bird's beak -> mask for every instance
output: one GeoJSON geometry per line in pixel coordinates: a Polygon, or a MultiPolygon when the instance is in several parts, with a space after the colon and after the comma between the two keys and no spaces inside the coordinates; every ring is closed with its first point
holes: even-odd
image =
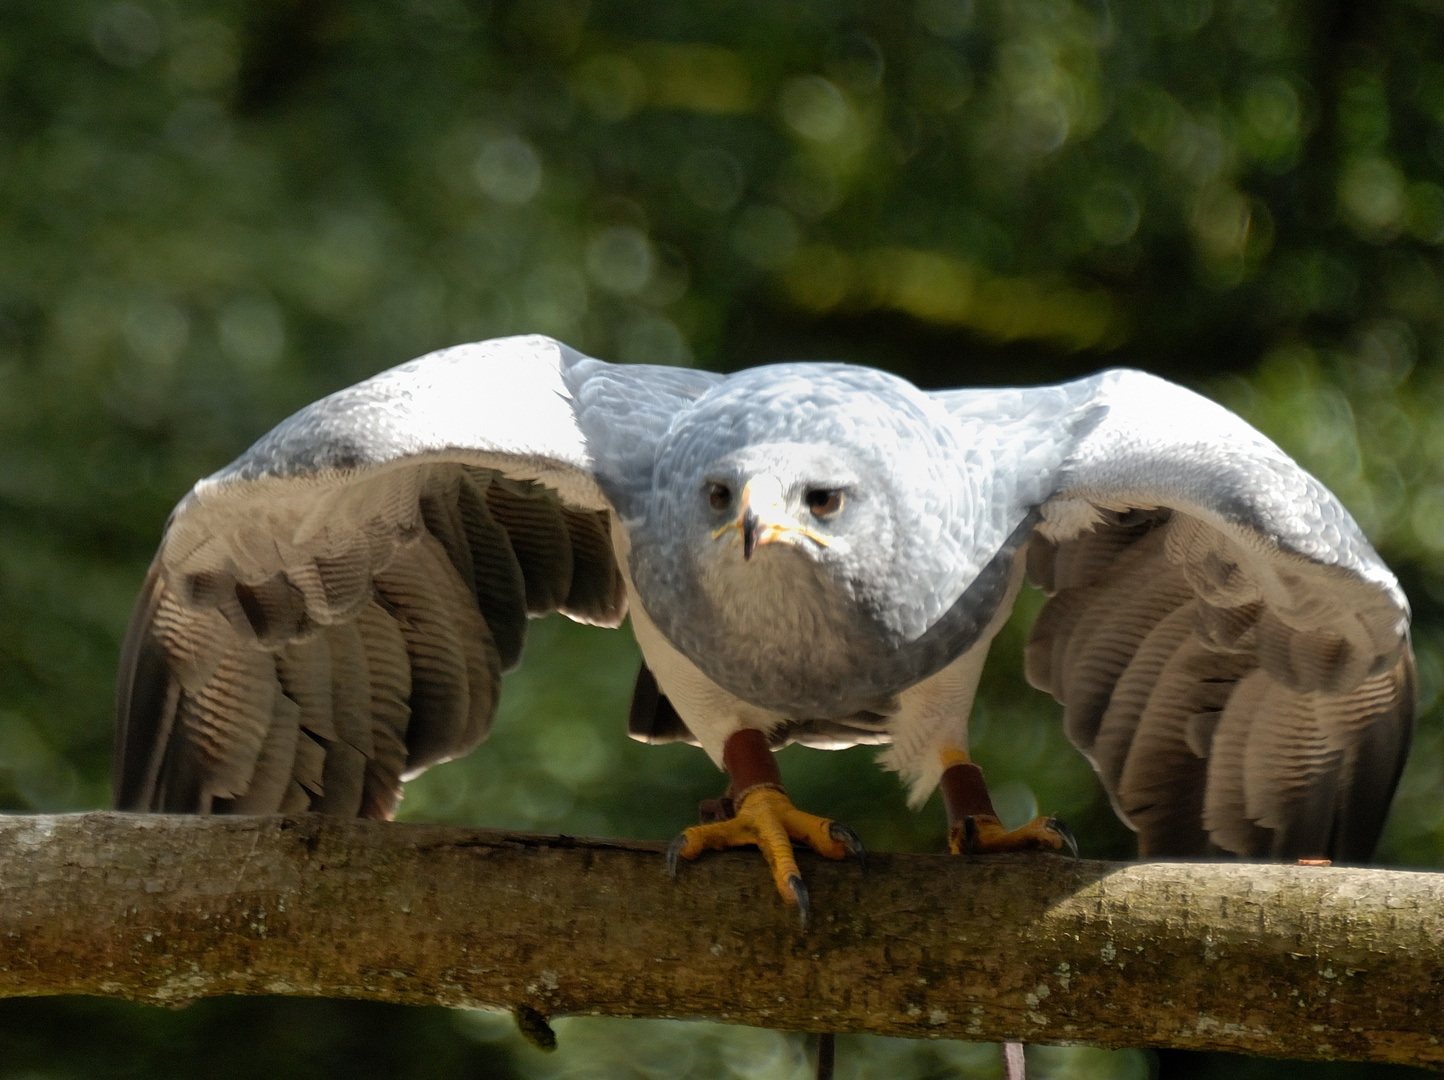
{"type": "Polygon", "coordinates": [[[749,561],[757,547],[788,537],[801,536],[823,547],[828,546],[828,539],[812,529],[798,524],[789,514],[780,484],[774,477],[758,476],[749,481],[741,491],[738,518],[713,533],[715,539],[735,529],[742,538],[744,559],[749,561]]]}
{"type": "MultiPolygon", "coordinates": [[[[760,518],[754,510],[746,506],[744,493],[744,509],[738,520],[738,525],[743,541],[743,548],[744,560],[749,560],[759,540],[759,534],[760,518]]],[[[771,539],[775,526],[769,525],[765,533],[762,542],[766,542],[771,539]]]]}

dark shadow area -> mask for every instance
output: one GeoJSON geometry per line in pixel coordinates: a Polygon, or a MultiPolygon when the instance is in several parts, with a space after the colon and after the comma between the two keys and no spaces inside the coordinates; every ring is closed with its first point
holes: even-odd
{"type": "Polygon", "coordinates": [[[1439,1075],[1436,1071],[1400,1066],[1345,1062],[1318,1062],[1276,1059],[1262,1059],[1222,1053],[1203,1053],[1174,1050],[1152,1051],[1155,1080],[1266,1080],[1277,1077],[1286,1077],[1290,1080],[1422,1080],[1439,1075]]]}
{"type": "Polygon", "coordinates": [[[506,1051],[469,1039],[456,1028],[450,1011],[331,1000],[288,998],[210,998],[176,1011],[88,998],[10,999],[0,1003],[0,1075],[121,1080],[204,1076],[220,1080],[303,1080],[307,1078],[351,1077],[404,1080],[481,1078],[507,1080],[514,1076],[506,1051]]]}

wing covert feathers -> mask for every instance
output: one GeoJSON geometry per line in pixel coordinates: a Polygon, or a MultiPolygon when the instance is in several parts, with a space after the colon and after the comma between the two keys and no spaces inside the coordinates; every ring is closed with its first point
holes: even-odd
{"type": "Polygon", "coordinates": [[[468,751],[485,737],[498,702],[501,674],[521,657],[528,617],[559,610],[580,621],[616,626],[625,614],[625,596],[612,552],[606,512],[564,506],[551,490],[471,466],[426,465],[394,475],[394,491],[372,492],[383,513],[359,524],[363,540],[308,545],[271,538],[284,566],[255,585],[237,579],[235,558],[222,569],[168,575],[159,559],[147,579],[128,634],[118,698],[120,736],[116,756],[116,802],[121,808],[158,811],[275,812],[283,808],[389,818],[399,802],[402,780],[468,751]]]}
{"type": "Polygon", "coordinates": [[[122,654],[114,777],[115,805],[130,810],[201,812],[315,811],[376,817],[394,814],[404,779],[471,749],[484,738],[497,708],[501,675],[520,660],[528,618],[559,611],[579,621],[616,627],[625,615],[625,594],[611,545],[609,512],[590,474],[563,375],[570,361],[559,346],[540,338],[488,343],[425,357],[301,411],[218,476],[201,482],[176,510],[134,610],[122,654]],[[518,421],[530,409],[536,428],[518,421]]]}
{"type": "Polygon", "coordinates": [[[1063,538],[1035,535],[1029,555],[1030,577],[1050,594],[1026,646],[1026,676],[1063,703],[1066,733],[1092,761],[1119,814],[1137,832],[1143,856],[1194,856],[1225,852],[1251,857],[1368,859],[1378,838],[1410,741],[1415,707],[1413,666],[1405,615],[1390,594],[1346,570],[1283,552],[1251,548],[1190,514],[1166,509],[1096,509],[1093,525],[1063,538]]]}
{"type": "Polygon", "coordinates": [[[945,394],[954,411],[991,409],[1051,416],[1097,409],[1097,421],[1070,442],[1027,556],[1029,574],[1049,596],[1025,653],[1028,678],[1064,703],[1066,733],[1093,762],[1121,817],[1137,830],[1142,854],[1368,858],[1380,832],[1411,738],[1415,705],[1408,605],[1399,585],[1343,506],[1326,488],[1238,416],[1191,391],[1137,371],[1115,370],[1050,389],[945,394]]]}

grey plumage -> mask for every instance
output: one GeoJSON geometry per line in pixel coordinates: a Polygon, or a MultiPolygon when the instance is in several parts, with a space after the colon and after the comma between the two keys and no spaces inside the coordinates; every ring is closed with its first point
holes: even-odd
{"type": "Polygon", "coordinates": [[[558,611],[580,621],[615,627],[630,607],[647,664],[630,722],[635,734],[660,741],[692,736],[717,758],[724,735],[742,725],[816,745],[894,741],[887,760],[924,794],[937,777],[936,748],[962,738],[982,656],[1015,595],[1022,567],[1049,596],[1027,649],[1027,677],[1062,701],[1067,734],[1087,754],[1145,853],[1368,856],[1407,751],[1414,709],[1406,600],[1338,500],[1238,417],[1184,390],[1137,372],[1112,371],[1053,388],[924,392],[893,376],[847,365],[789,364],[723,375],[602,363],[543,338],[514,338],[444,349],[302,409],[186,497],[175,511],[127,633],[118,691],[117,804],[128,809],[238,811],[295,809],[389,817],[407,777],[476,746],[494,716],[501,675],[521,658],[528,618],[558,611]],[[803,523],[753,560],[733,535],[741,493],[760,476],[777,511],[803,523]],[[805,501],[818,491],[840,493],[831,511],[809,517],[805,501]]]}

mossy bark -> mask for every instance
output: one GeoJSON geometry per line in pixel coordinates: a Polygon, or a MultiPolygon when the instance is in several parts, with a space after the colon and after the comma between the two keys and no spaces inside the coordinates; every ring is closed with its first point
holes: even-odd
{"type": "Polygon", "coordinates": [[[0,997],[87,993],[169,1005],[220,994],[289,994],[517,1010],[531,1017],[570,1014],[704,1018],[783,1029],[990,1040],[1168,1046],[1281,1056],[1444,1065],[1444,875],[1357,869],[1205,863],[1106,864],[1051,857],[872,856],[869,870],[802,855],[813,901],[811,929],[804,935],[753,853],[729,852],[684,865],[676,883],[667,878],[660,845],[320,818],[200,818],[99,814],[0,818],[0,997]]]}

